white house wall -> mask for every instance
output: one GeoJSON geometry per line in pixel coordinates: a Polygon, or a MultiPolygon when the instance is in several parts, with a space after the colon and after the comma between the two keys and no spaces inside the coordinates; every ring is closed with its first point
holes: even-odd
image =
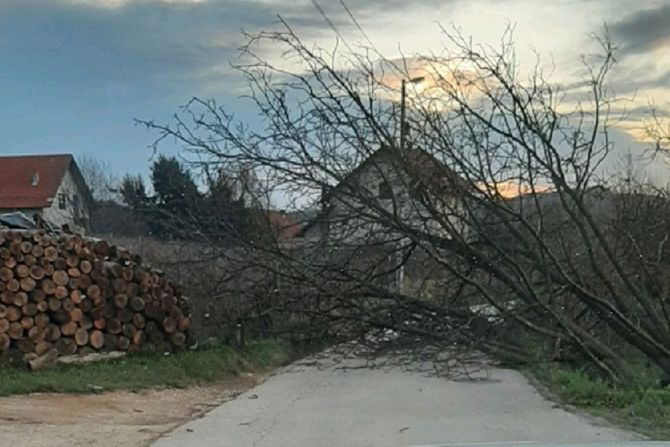
{"type": "Polygon", "coordinates": [[[49,207],[44,209],[43,213],[43,217],[48,221],[59,226],[67,224],[71,229],[82,232],[86,229],[75,222],[80,221],[88,221],[89,216],[87,208],[85,204],[85,198],[79,189],[69,169],[64,176],[62,181],[49,207]],[[65,209],[59,209],[59,195],[64,194],[66,198],[66,204],[65,209]],[[78,206],[74,199],[75,194],[78,198],[78,206]],[[76,205],[79,210],[79,216],[77,216],[76,205]]]}

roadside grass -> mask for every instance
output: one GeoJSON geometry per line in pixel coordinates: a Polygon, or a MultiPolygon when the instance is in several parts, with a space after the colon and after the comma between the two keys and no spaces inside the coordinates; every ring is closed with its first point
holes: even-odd
{"type": "Polygon", "coordinates": [[[87,393],[121,389],[133,391],[150,388],[180,388],[211,383],[246,372],[255,372],[267,370],[287,363],[291,357],[291,352],[286,344],[274,341],[261,341],[252,343],[242,350],[237,350],[227,346],[213,345],[202,347],[195,350],[168,355],[134,355],[119,359],[79,365],[60,365],[54,369],[31,372],[23,368],[8,365],[0,366],[0,396],[38,392],[87,393]]]}
{"type": "Polygon", "coordinates": [[[532,370],[533,375],[565,403],[572,405],[594,415],[604,418],[616,425],[645,435],[657,440],[670,440],[670,390],[657,388],[648,369],[640,366],[640,377],[638,381],[621,386],[614,386],[600,379],[591,377],[583,371],[550,364],[532,370]]]}

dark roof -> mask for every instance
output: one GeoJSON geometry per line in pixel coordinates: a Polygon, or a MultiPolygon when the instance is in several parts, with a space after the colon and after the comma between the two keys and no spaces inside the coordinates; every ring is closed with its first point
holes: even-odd
{"type": "MultiPolygon", "coordinates": [[[[426,185],[430,185],[433,189],[437,186],[437,190],[444,188],[445,192],[456,188],[467,189],[471,189],[471,186],[454,171],[428,152],[420,148],[409,148],[404,155],[398,155],[400,160],[407,161],[404,168],[416,178],[420,178],[426,185]]],[[[382,146],[374,152],[354,169],[349,173],[345,177],[342,181],[332,188],[322,197],[322,201],[332,195],[369,165],[377,161],[377,159],[396,149],[388,146],[382,146]]],[[[295,236],[302,237],[305,233],[328,213],[330,209],[325,209],[313,219],[306,224],[295,236]]]]}
{"type": "Polygon", "coordinates": [[[9,209],[43,208],[51,206],[51,202],[55,196],[64,176],[67,171],[71,170],[77,184],[84,195],[84,200],[90,200],[90,192],[71,154],[55,154],[49,155],[12,156],[0,157],[0,208],[9,209]]]}

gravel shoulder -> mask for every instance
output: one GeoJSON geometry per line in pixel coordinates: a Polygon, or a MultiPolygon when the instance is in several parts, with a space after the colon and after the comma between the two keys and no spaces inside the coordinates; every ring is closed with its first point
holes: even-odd
{"type": "Polygon", "coordinates": [[[260,382],[264,377],[249,374],[210,386],[182,389],[148,390],[137,392],[118,391],[95,394],[70,394],[40,393],[0,398],[0,437],[3,445],[34,447],[48,446],[52,447],[115,446],[146,446],[163,434],[194,418],[200,417],[221,404],[232,399],[260,382]]]}

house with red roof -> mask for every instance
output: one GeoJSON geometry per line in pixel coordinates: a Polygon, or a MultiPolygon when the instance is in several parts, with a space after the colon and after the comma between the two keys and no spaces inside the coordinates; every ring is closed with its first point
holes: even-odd
{"type": "Polygon", "coordinates": [[[32,218],[36,213],[50,223],[60,226],[67,225],[72,231],[85,232],[88,228],[91,199],[90,191],[72,155],[68,154],[46,155],[0,156],[0,213],[19,211],[32,218]]]}

